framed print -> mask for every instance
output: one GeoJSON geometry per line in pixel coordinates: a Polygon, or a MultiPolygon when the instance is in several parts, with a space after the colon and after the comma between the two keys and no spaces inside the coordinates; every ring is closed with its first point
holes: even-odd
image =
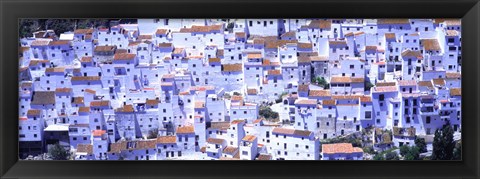
{"type": "Polygon", "coordinates": [[[1,174],[5,178],[67,177],[130,177],[201,177],[242,178],[271,177],[354,178],[391,177],[478,178],[478,170],[478,89],[479,1],[365,2],[280,1],[238,2],[215,1],[193,2],[188,1],[168,2],[115,2],[106,0],[93,2],[63,1],[7,1],[2,4],[2,67],[1,174]],[[353,172],[339,172],[346,168],[353,172]]]}

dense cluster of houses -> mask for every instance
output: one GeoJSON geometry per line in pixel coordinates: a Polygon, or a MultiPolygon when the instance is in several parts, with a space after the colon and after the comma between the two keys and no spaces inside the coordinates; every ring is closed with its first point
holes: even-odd
{"type": "Polygon", "coordinates": [[[79,29],[57,35],[53,30],[37,31],[32,36],[20,39],[19,56],[19,136],[20,158],[45,153],[53,144],[58,143],[73,154],[75,160],[321,160],[363,160],[363,150],[349,143],[321,144],[322,140],[339,137],[361,131],[368,128],[373,129],[374,147],[378,150],[394,146],[413,145],[416,137],[432,138],[435,130],[449,123],[457,133],[461,133],[461,20],[443,19],[238,19],[231,20],[213,19],[139,19],[136,24],[116,24],[106,27],[79,29]],[[278,121],[263,118],[258,111],[266,106],[279,114],[278,121]],[[384,135],[391,130],[392,136],[384,135]]]}

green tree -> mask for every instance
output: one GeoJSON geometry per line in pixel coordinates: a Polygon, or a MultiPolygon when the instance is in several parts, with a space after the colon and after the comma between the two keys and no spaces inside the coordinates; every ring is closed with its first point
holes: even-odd
{"type": "Polygon", "coordinates": [[[328,82],[323,78],[325,77],[317,77],[315,80],[317,84],[325,89],[329,89],[329,85],[330,86],[328,82]]]}
{"type": "Polygon", "coordinates": [[[75,30],[75,20],[73,19],[47,19],[45,22],[45,29],[50,29],[54,30],[57,35],[61,34],[62,33],[75,30]]]}
{"type": "Polygon", "coordinates": [[[405,156],[407,152],[408,153],[410,149],[410,147],[408,145],[404,145],[400,147],[400,155],[405,156]]]}
{"type": "Polygon", "coordinates": [[[269,106],[261,106],[259,111],[259,115],[265,119],[268,120],[278,120],[279,115],[278,113],[273,111],[269,106]]]}
{"type": "Polygon", "coordinates": [[[461,140],[457,142],[454,149],[453,154],[453,160],[461,160],[462,158],[462,144],[461,140]]]}
{"type": "Polygon", "coordinates": [[[230,99],[231,97],[232,96],[228,93],[224,93],[224,96],[222,96],[226,99],[230,99]]]}
{"type": "Polygon", "coordinates": [[[440,129],[436,129],[433,144],[433,152],[431,158],[433,160],[451,160],[453,157],[453,152],[455,145],[453,138],[453,130],[450,125],[449,122],[440,129]]]}
{"type": "Polygon", "coordinates": [[[41,29],[41,25],[39,20],[37,19],[23,19],[23,18],[19,20],[19,33],[20,37],[29,37],[33,36],[33,32],[35,32],[41,29]]]}
{"type": "Polygon", "coordinates": [[[54,161],[55,160],[67,160],[69,156],[70,155],[68,151],[64,149],[65,148],[58,143],[56,143],[49,149],[48,153],[54,161]]]}
{"type": "Polygon", "coordinates": [[[153,139],[158,137],[158,129],[152,129],[150,130],[149,130],[148,134],[147,139],[153,139]]]}
{"type": "Polygon", "coordinates": [[[405,160],[418,160],[420,157],[420,149],[416,146],[412,146],[404,145],[400,147],[400,155],[401,153],[402,157],[403,155],[405,160]]]}
{"type": "Polygon", "coordinates": [[[370,81],[366,81],[366,79],[364,83],[365,83],[365,89],[366,91],[370,91],[370,89],[374,86],[370,81]]]}
{"type": "Polygon", "coordinates": [[[385,154],[381,153],[378,153],[380,154],[376,154],[373,158],[373,160],[385,160],[384,156],[383,155],[385,154]]]}
{"type": "Polygon", "coordinates": [[[422,153],[427,152],[427,146],[424,138],[418,138],[418,136],[415,140],[415,145],[419,148],[419,152],[422,153]]]}
{"type": "Polygon", "coordinates": [[[420,152],[418,147],[414,146],[410,147],[408,147],[408,151],[407,152],[404,156],[404,159],[407,160],[419,160],[420,158],[420,152]]]}
{"type": "Polygon", "coordinates": [[[275,103],[281,103],[283,99],[284,96],[288,94],[288,92],[282,92],[275,101],[275,103]]]}
{"type": "Polygon", "coordinates": [[[399,157],[396,152],[392,151],[389,151],[385,153],[385,160],[399,160],[399,157]]]}

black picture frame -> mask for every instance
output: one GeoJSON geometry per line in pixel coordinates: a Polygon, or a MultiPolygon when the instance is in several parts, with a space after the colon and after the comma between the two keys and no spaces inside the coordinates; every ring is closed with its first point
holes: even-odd
{"type": "Polygon", "coordinates": [[[0,102],[0,178],[7,178],[130,178],[191,178],[195,177],[208,178],[388,178],[480,178],[479,166],[480,158],[480,124],[480,88],[480,66],[478,62],[480,58],[480,4],[478,0],[331,0],[247,0],[243,1],[225,0],[139,0],[112,1],[108,0],[16,0],[0,0],[0,7],[0,48],[1,59],[0,102]],[[463,161],[279,161],[18,161],[18,54],[18,18],[163,18],[233,18],[237,17],[248,18],[462,18],[462,52],[463,56],[462,79],[462,100],[463,126],[462,124],[463,161]]]}

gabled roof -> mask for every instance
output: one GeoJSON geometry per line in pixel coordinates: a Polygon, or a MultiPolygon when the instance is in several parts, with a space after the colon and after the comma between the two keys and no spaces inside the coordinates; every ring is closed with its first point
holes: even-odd
{"type": "Polygon", "coordinates": [[[31,104],[38,105],[44,105],[55,104],[55,92],[53,91],[34,91],[33,94],[32,100],[31,104]]]}
{"type": "Polygon", "coordinates": [[[362,149],[357,147],[353,147],[351,143],[337,143],[333,144],[322,144],[322,153],[327,154],[335,154],[342,153],[346,154],[351,153],[355,153],[359,152],[363,153],[363,151],[362,149]]]}
{"type": "Polygon", "coordinates": [[[191,134],[195,133],[194,128],[193,126],[181,126],[183,127],[178,127],[176,131],[177,134],[191,134]]]}
{"type": "Polygon", "coordinates": [[[223,139],[217,138],[213,138],[211,137],[207,139],[207,143],[214,144],[222,144],[226,141],[223,139]]]}
{"type": "Polygon", "coordinates": [[[177,137],[175,136],[161,136],[159,137],[158,137],[156,141],[158,142],[156,143],[163,144],[172,144],[176,143],[176,141],[177,137]]]}

